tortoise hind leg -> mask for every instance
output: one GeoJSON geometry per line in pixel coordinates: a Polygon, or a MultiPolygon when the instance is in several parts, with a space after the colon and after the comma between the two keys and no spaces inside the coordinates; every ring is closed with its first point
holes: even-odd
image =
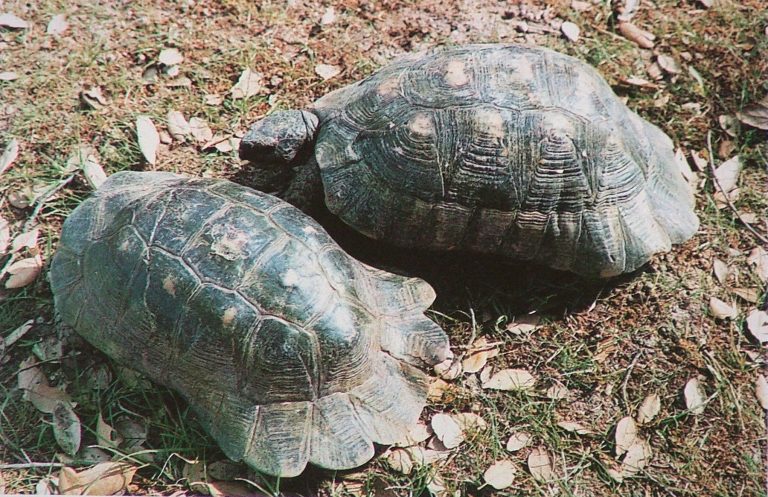
{"type": "Polygon", "coordinates": [[[381,335],[381,348],[396,358],[416,366],[429,367],[441,362],[450,356],[448,337],[438,325],[424,315],[424,311],[431,305],[435,298],[435,292],[429,284],[418,278],[400,276],[373,268],[361,265],[363,270],[368,273],[369,278],[359,278],[358,281],[371,282],[372,287],[359,289],[360,293],[374,309],[379,309],[382,315],[380,320],[383,324],[381,335]]]}
{"type": "Polygon", "coordinates": [[[309,449],[311,425],[313,406],[311,401],[304,402],[289,402],[269,404],[260,406],[254,423],[253,430],[244,451],[243,460],[249,465],[263,472],[284,477],[293,477],[299,475],[304,469],[309,459],[309,449]]]}
{"type": "Polygon", "coordinates": [[[374,451],[371,437],[365,432],[347,393],[335,393],[317,399],[314,403],[312,415],[312,422],[309,460],[315,465],[329,469],[347,469],[361,465],[373,457],[374,451]]]}
{"type": "Polygon", "coordinates": [[[422,314],[408,316],[398,320],[385,318],[385,323],[381,335],[381,348],[392,356],[409,364],[420,367],[429,367],[444,361],[452,355],[450,351],[448,338],[443,330],[434,322],[422,314]]]}
{"type": "Polygon", "coordinates": [[[348,394],[355,411],[367,435],[374,441],[381,444],[393,444],[404,439],[409,427],[416,423],[424,406],[428,388],[428,377],[421,371],[386,354],[381,354],[378,359],[381,368],[365,382],[352,389],[348,394]]]}

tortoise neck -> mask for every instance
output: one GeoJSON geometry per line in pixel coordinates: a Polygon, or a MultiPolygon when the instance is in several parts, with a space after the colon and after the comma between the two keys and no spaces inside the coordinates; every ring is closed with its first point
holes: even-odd
{"type": "Polygon", "coordinates": [[[315,160],[314,153],[310,153],[308,157],[303,161],[292,166],[292,170],[293,174],[286,189],[280,196],[286,201],[297,207],[306,213],[310,214],[323,207],[323,189],[320,171],[317,161],[315,160]]]}

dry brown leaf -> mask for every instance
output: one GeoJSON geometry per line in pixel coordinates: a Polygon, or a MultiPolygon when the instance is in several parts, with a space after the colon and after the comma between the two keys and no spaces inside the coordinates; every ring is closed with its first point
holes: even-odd
{"type": "Polygon", "coordinates": [[[483,478],[487,484],[498,490],[504,489],[510,486],[514,481],[517,469],[515,463],[509,460],[501,460],[493,463],[484,473],[483,478]]]}
{"type": "Polygon", "coordinates": [[[529,470],[533,478],[537,481],[545,483],[553,481],[555,478],[555,474],[553,469],[551,460],[547,451],[542,448],[539,447],[532,449],[527,461],[529,470]]]}
{"type": "Polygon", "coordinates": [[[735,138],[738,134],[738,129],[739,123],[735,116],[731,115],[718,115],[718,122],[720,126],[730,137],[735,138]]]}
{"type": "Polygon", "coordinates": [[[241,74],[236,84],[231,88],[230,92],[233,99],[239,99],[248,98],[265,92],[266,88],[262,85],[263,77],[262,73],[246,68],[241,74]]]}
{"type": "Polygon", "coordinates": [[[654,37],[647,32],[641,29],[629,22],[620,22],[618,25],[618,29],[622,36],[638,45],[639,47],[648,49],[653,48],[654,44],[653,39],[654,37]]]}
{"type": "Polygon", "coordinates": [[[65,453],[73,456],[79,451],[81,440],[81,425],[78,417],[73,410],[70,403],[58,401],[55,405],[53,412],[53,429],[55,440],[65,453]]]}
{"type": "Polygon", "coordinates": [[[732,293],[747,302],[755,304],[759,303],[762,295],[759,290],[754,288],[749,288],[738,287],[729,289],[732,293]]]}
{"type": "Polygon", "coordinates": [[[174,66],[183,63],[184,58],[180,51],[175,48],[166,48],[161,51],[158,57],[158,61],[162,64],[166,66],[174,66]]]}
{"type": "Polygon", "coordinates": [[[107,176],[99,162],[96,153],[90,146],[80,144],[76,146],[75,149],[67,162],[69,167],[75,170],[81,170],[85,179],[93,189],[97,189],[106,181],[107,176]]]}
{"type": "Polygon", "coordinates": [[[42,259],[38,256],[22,259],[12,264],[7,268],[7,272],[11,275],[5,283],[5,288],[8,289],[20,288],[28,285],[34,281],[39,274],[43,266],[42,259]]]}
{"type": "Polygon", "coordinates": [[[41,384],[49,384],[42,371],[37,365],[37,360],[34,356],[30,356],[19,364],[19,371],[17,375],[17,388],[21,390],[31,390],[41,384]]]}
{"type": "Polygon", "coordinates": [[[0,15],[0,27],[5,27],[15,29],[25,29],[29,27],[29,23],[23,20],[17,16],[11,13],[4,13],[0,15]]]}
{"type": "Polygon", "coordinates": [[[567,21],[562,23],[561,27],[561,31],[566,38],[572,42],[578,41],[580,34],[580,28],[574,23],[567,21]]]}
{"type": "Polygon", "coordinates": [[[194,460],[196,461],[187,461],[182,470],[182,478],[186,479],[188,487],[194,492],[205,495],[210,493],[207,486],[206,469],[204,463],[194,460]]]}
{"type": "Polygon", "coordinates": [[[768,382],[763,374],[759,374],[756,380],[755,385],[755,393],[758,400],[761,406],[764,410],[768,410],[768,382]]]}
{"type": "Polygon", "coordinates": [[[462,365],[461,361],[456,358],[450,358],[434,366],[434,370],[437,375],[446,380],[452,380],[458,377],[462,372],[462,365]]]}
{"type": "Polygon", "coordinates": [[[633,476],[639,473],[648,463],[652,456],[650,447],[646,441],[639,440],[634,444],[628,448],[627,453],[621,464],[621,476],[626,477],[633,476]]]}
{"type": "Polygon", "coordinates": [[[24,398],[29,401],[41,412],[48,414],[52,414],[56,406],[59,402],[63,402],[71,404],[72,400],[70,395],[59,389],[50,386],[46,384],[42,384],[31,390],[25,391],[24,398]]]}
{"type": "Polygon", "coordinates": [[[650,64],[646,67],[646,71],[651,78],[656,81],[661,81],[664,77],[664,73],[660,65],[656,62],[650,64]]]}
{"type": "Polygon", "coordinates": [[[715,170],[715,174],[720,190],[726,194],[732,192],[737,186],[739,177],[742,167],[739,154],[724,162],[715,170]]]}
{"type": "Polygon", "coordinates": [[[99,412],[97,423],[96,434],[98,444],[107,447],[116,448],[122,440],[120,436],[112,426],[105,422],[105,421],[99,412]]]}
{"type": "Polygon", "coordinates": [[[439,378],[436,378],[430,383],[427,396],[429,400],[433,401],[437,401],[441,399],[443,395],[450,385],[445,381],[439,378]]]}
{"type": "Polygon", "coordinates": [[[136,119],[136,131],[138,139],[138,143],[142,154],[149,164],[155,165],[156,163],[158,149],[160,144],[160,140],[158,132],[152,120],[148,116],[142,115],[136,119]]]}
{"type": "Polygon", "coordinates": [[[532,314],[528,315],[524,315],[518,318],[513,322],[507,324],[506,331],[516,335],[518,335],[531,332],[538,328],[541,318],[539,315],[532,314]]]}
{"type": "Polygon", "coordinates": [[[768,130],[768,94],[759,101],[748,105],[743,108],[741,112],[737,112],[736,117],[743,123],[755,128],[763,130],[768,130]]]}
{"type": "MultiPolygon", "coordinates": [[[[50,478],[43,478],[36,483],[35,490],[35,495],[55,495],[55,486],[50,478]]],[[[0,495],[5,493],[0,486],[0,495]]],[[[0,481],[2,480],[2,476],[0,476],[0,481]]]]}
{"type": "Polygon", "coordinates": [[[432,429],[423,422],[419,422],[408,427],[408,432],[404,435],[403,439],[392,445],[402,447],[407,447],[416,445],[427,440],[433,433],[432,429]]]}
{"type": "Polygon", "coordinates": [[[681,72],[681,68],[675,59],[667,55],[662,54],[658,55],[656,60],[659,65],[666,73],[671,74],[678,74],[681,72]]]}
{"type": "Polygon", "coordinates": [[[402,474],[409,475],[413,470],[414,462],[411,456],[411,453],[401,448],[393,448],[388,451],[384,458],[388,465],[394,470],[402,474]]]}
{"type": "Polygon", "coordinates": [[[646,397],[638,408],[637,421],[641,424],[645,424],[651,421],[660,411],[661,404],[660,397],[656,394],[651,394],[646,397]]]}
{"type": "MultiPolygon", "coordinates": [[[[433,497],[454,497],[454,494],[450,493],[447,488],[443,477],[439,473],[435,473],[428,476],[427,488],[433,497]]],[[[400,494],[393,491],[390,496],[380,496],[383,497],[400,497],[400,494]]],[[[382,494],[374,492],[372,495],[378,496],[382,494]]]]}
{"type": "Polygon", "coordinates": [[[196,117],[192,117],[189,121],[190,132],[197,142],[206,143],[210,141],[213,137],[213,133],[211,129],[206,121],[200,118],[196,117]]]}
{"type": "Polygon", "coordinates": [[[698,178],[691,168],[688,162],[682,149],[678,148],[675,152],[675,158],[681,172],[684,178],[693,189],[695,190],[698,184],[698,178]]]}
{"type": "Polygon", "coordinates": [[[585,435],[594,433],[594,432],[580,423],[576,422],[566,421],[560,421],[556,425],[566,431],[574,433],[581,435],[585,435]]]}
{"type": "Polygon", "coordinates": [[[713,262],[713,270],[714,274],[718,281],[721,285],[725,285],[729,275],[730,271],[728,265],[720,259],[715,258],[713,262]]]}
{"type": "Polygon", "coordinates": [[[637,440],[637,427],[633,417],[627,416],[620,420],[617,424],[615,432],[615,448],[616,456],[618,457],[625,453],[637,440]]]}
{"type": "Polygon", "coordinates": [[[748,331],[761,343],[768,343],[768,312],[756,309],[753,309],[747,317],[746,322],[748,331]]]}
{"type": "Polygon", "coordinates": [[[58,14],[53,17],[49,22],[46,30],[46,34],[57,36],[62,34],[68,29],[69,25],[64,14],[58,14]]]}
{"type": "Polygon", "coordinates": [[[694,415],[702,414],[704,412],[706,404],[706,397],[702,386],[698,378],[691,378],[686,384],[684,388],[684,398],[687,409],[694,415]]]}
{"type": "Polygon", "coordinates": [[[82,90],[79,94],[80,100],[84,106],[97,110],[101,109],[109,104],[109,102],[103,94],[100,87],[97,86],[82,90]]]}
{"type": "Polygon", "coordinates": [[[123,438],[121,447],[125,449],[134,451],[140,449],[142,445],[146,442],[148,431],[145,421],[140,422],[128,416],[122,416],[116,420],[114,428],[120,435],[123,438]]]}
{"type": "Polygon", "coordinates": [[[462,361],[462,368],[465,373],[474,373],[478,372],[484,368],[488,359],[498,355],[498,349],[489,346],[487,341],[483,336],[474,342],[467,356],[462,361]]]}
{"type": "Polygon", "coordinates": [[[113,495],[125,489],[130,483],[137,469],[136,467],[124,462],[103,462],[79,473],[68,467],[63,467],[59,474],[59,491],[65,495],[113,495]]]}
{"type": "Polygon", "coordinates": [[[555,384],[548,388],[549,389],[545,392],[546,397],[554,400],[561,400],[567,398],[569,394],[569,390],[564,386],[560,384],[555,384]]]}
{"type": "Polygon", "coordinates": [[[738,314],[738,310],[736,306],[732,304],[729,304],[720,299],[715,297],[711,297],[709,303],[710,310],[714,317],[718,319],[731,319],[735,318],[738,314]]]}
{"type": "Polygon", "coordinates": [[[634,76],[626,77],[621,79],[622,82],[629,85],[634,86],[650,88],[658,88],[658,85],[646,79],[634,76]]]}
{"type": "Polygon", "coordinates": [[[330,79],[340,74],[342,69],[338,66],[326,64],[317,64],[315,67],[315,73],[319,76],[325,81],[330,79]]]}
{"type": "Polygon", "coordinates": [[[452,415],[453,418],[465,434],[468,433],[482,431],[488,428],[487,422],[480,416],[474,413],[467,412],[463,412],[452,415]]]}
{"type": "Polygon", "coordinates": [[[702,157],[697,151],[691,151],[691,157],[696,168],[700,171],[705,171],[708,166],[708,161],[702,157]]]}
{"type": "Polygon", "coordinates": [[[181,112],[176,110],[170,110],[166,117],[168,130],[173,138],[178,141],[185,141],[187,136],[191,135],[192,131],[189,123],[181,112]]]}
{"type": "Polygon", "coordinates": [[[747,260],[748,264],[755,266],[755,272],[762,282],[768,282],[768,253],[763,248],[758,246],[751,250],[747,260]]]}
{"type": "Polygon", "coordinates": [[[440,413],[434,415],[431,420],[431,427],[437,437],[447,449],[455,448],[463,442],[465,437],[463,431],[457,421],[451,416],[448,414],[440,413]]]}
{"type": "Polygon", "coordinates": [[[479,380],[481,384],[486,382],[489,380],[493,373],[494,368],[491,366],[487,366],[481,370],[478,376],[479,380]]]}
{"type": "Polygon", "coordinates": [[[482,384],[482,388],[487,389],[510,391],[516,390],[523,391],[528,391],[532,390],[535,384],[535,378],[527,371],[519,369],[505,369],[496,373],[486,382],[482,384]]]}
{"type": "Polygon", "coordinates": [[[526,446],[530,443],[532,439],[531,435],[526,432],[516,432],[511,435],[506,444],[506,450],[510,452],[515,452],[520,450],[526,446]]]}
{"type": "Polygon", "coordinates": [[[14,138],[7,144],[2,155],[0,155],[0,176],[11,166],[18,156],[19,148],[19,144],[18,140],[14,138]]]}
{"type": "Polygon", "coordinates": [[[718,150],[717,155],[720,159],[725,160],[733,155],[733,153],[736,149],[735,141],[726,139],[721,141],[718,146],[718,150]]]}
{"type": "Polygon", "coordinates": [[[20,234],[15,237],[11,245],[12,247],[11,251],[16,252],[25,248],[34,248],[37,244],[38,237],[39,233],[39,228],[36,228],[29,231],[20,234]]]}
{"type": "Polygon", "coordinates": [[[450,451],[443,448],[440,450],[425,449],[424,447],[416,445],[418,446],[412,446],[404,449],[409,453],[414,464],[420,466],[426,466],[443,459],[445,459],[450,455],[450,451]]]}

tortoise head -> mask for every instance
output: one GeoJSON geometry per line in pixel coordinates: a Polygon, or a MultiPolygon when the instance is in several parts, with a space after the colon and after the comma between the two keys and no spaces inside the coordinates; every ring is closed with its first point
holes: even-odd
{"type": "Polygon", "coordinates": [[[311,112],[300,110],[276,111],[253,124],[242,140],[239,149],[239,157],[250,162],[253,175],[249,174],[248,183],[259,190],[276,195],[303,209],[311,203],[317,203],[321,183],[314,156],[312,152],[319,123],[318,117],[311,112]]]}
{"type": "Polygon", "coordinates": [[[253,124],[242,140],[239,149],[239,158],[247,160],[257,165],[262,165],[274,167],[287,166],[295,166],[297,162],[303,162],[313,143],[319,122],[317,116],[308,111],[290,110],[275,112],[253,124]]]}

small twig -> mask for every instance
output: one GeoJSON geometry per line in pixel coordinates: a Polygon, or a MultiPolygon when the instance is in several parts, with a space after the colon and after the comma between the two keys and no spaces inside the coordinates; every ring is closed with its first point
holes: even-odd
{"type": "Polygon", "coordinates": [[[622,392],[624,404],[628,412],[631,406],[630,405],[628,399],[627,388],[628,382],[634,368],[643,352],[642,350],[636,354],[627,369],[625,377],[622,384],[622,392]]]}
{"type": "Polygon", "coordinates": [[[61,468],[65,466],[63,463],[58,463],[52,462],[48,463],[42,462],[33,462],[29,463],[9,464],[0,464],[0,470],[30,469],[33,468],[47,468],[52,469],[57,468],[61,468]]]}
{"type": "Polygon", "coordinates": [[[6,348],[10,348],[14,343],[20,339],[32,328],[34,324],[34,320],[30,319],[17,328],[12,332],[5,338],[5,344],[6,348]]]}
{"type": "Polygon", "coordinates": [[[768,238],[767,238],[753,228],[751,224],[744,220],[740,213],[738,211],[728,195],[721,186],[718,177],[717,179],[714,163],[714,158],[711,140],[711,131],[709,131],[707,135],[707,142],[709,157],[709,165],[713,178],[713,182],[717,189],[722,193],[726,203],[741,223],[759,240],[768,246],[768,238]]]}

